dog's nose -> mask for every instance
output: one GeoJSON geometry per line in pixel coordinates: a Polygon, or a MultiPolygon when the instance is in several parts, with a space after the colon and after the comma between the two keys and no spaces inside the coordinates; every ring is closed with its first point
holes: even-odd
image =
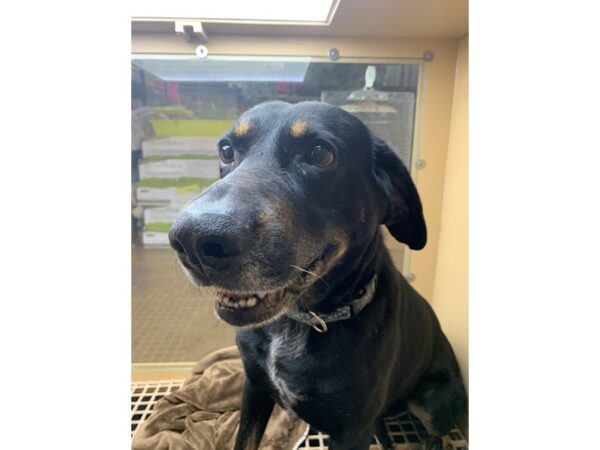
{"type": "Polygon", "coordinates": [[[179,219],[168,233],[171,246],[178,254],[180,258],[196,268],[201,269],[205,272],[218,271],[223,269],[235,259],[241,252],[244,245],[244,231],[226,215],[205,213],[199,217],[185,216],[179,219]]]}

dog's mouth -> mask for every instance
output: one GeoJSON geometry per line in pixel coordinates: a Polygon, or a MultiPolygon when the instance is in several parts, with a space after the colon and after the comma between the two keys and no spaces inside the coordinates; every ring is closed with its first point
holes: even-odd
{"type": "Polygon", "coordinates": [[[245,311],[262,305],[266,308],[273,308],[284,296],[285,298],[286,289],[269,292],[249,293],[244,293],[229,291],[217,291],[217,296],[216,301],[221,307],[233,310],[245,311]]]}
{"type": "Polygon", "coordinates": [[[310,263],[306,269],[294,266],[299,272],[297,276],[292,278],[289,283],[277,289],[263,292],[232,291],[217,288],[215,304],[215,310],[218,316],[229,324],[240,327],[256,327],[275,320],[287,312],[294,304],[296,299],[326,272],[338,255],[338,246],[328,245],[321,255],[310,263]]]}
{"type": "Polygon", "coordinates": [[[215,310],[219,317],[228,323],[235,326],[244,326],[259,325],[268,321],[273,320],[285,312],[286,300],[291,297],[288,293],[287,289],[283,288],[269,292],[260,292],[254,293],[217,290],[215,304],[215,310]]]}

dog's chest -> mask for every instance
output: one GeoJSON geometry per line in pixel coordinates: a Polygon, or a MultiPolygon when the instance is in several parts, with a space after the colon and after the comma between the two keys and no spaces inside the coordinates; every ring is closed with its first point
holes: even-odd
{"type": "Polygon", "coordinates": [[[306,398],[306,394],[298,377],[298,372],[301,372],[302,361],[306,353],[306,349],[309,333],[309,327],[304,327],[293,329],[286,329],[270,335],[271,340],[268,348],[266,366],[268,376],[279,397],[282,404],[289,412],[293,412],[295,405],[306,398]],[[295,366],[300,370],[289,370],[295,366]]]}

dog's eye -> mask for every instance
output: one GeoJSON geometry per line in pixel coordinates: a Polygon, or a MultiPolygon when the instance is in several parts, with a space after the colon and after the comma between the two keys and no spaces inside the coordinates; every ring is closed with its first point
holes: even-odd
{"type": "Polygon", "coordinates": [[[309,164],[322,168],[328,167],[332,165],[335,160],[335,156],[333,151],[329,148],[323,145],[315,145],[312,149],[307,155],[306,160],[309,164]]]}
{"type": "Polygon", "coordinates": [[[234,151],[230,144],[225,143],[220,146],[219,150],[219,154],[221,161],[225,164],[229,164],[233,162],[234,158],[234,151]]]}

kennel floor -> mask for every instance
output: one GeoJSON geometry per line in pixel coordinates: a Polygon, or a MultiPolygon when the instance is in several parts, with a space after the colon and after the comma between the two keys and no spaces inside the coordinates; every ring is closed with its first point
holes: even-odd
{"type": "MultiPolygon", "coordinates": [[[[131,384],[131,430],[132,436],[139,425],[150,416],[156,402],[170,393],[178,390],[183,384],[183,380],[167,380],[161,381],[136,382],[131,384]]],[[[407,412],[399,415],[385,418],[386,428],[395,450],[418,450],[422,439],[426,434],[425,429],[419,420],[411,414],[407,412]]],[[[328,450],[328,436],[311,428],[307,436],[297,450],[328,450]]],[[[447,450],[468,450],[468,444],[460,430],[456,427],[445,437],[447,450]]],[[[382,448],[374,437],[370,450],[382,450],[382,448]]]]}
{"type": "Polygon", "coordinates": [[[160,249],[147,249],[135,247],[132,250],[132,363],[170,363],[193,362],[200,360],[203,356],[217,349],[233,345],[235,341],[235,329],[217,320],[214,316],[214,297],[206,290],[193,286],[184,274],[180,267],[174,252],[168,248],[160,249]]]}
{"type": "MultiPolygon", "coordinates": [[[[216,319],[214,315],[214,298],[210,291],[193,286],[184,274],[173,251],[167,248],[149,249],[135,246],[132,250],[132,364],[195,362],[216,349],[227,347],[235,343],[235,329],[216,319]]],[[[391,254],[397,267],[401,267],[403,254],[402,250],[392,249],[391,254]]]]}

